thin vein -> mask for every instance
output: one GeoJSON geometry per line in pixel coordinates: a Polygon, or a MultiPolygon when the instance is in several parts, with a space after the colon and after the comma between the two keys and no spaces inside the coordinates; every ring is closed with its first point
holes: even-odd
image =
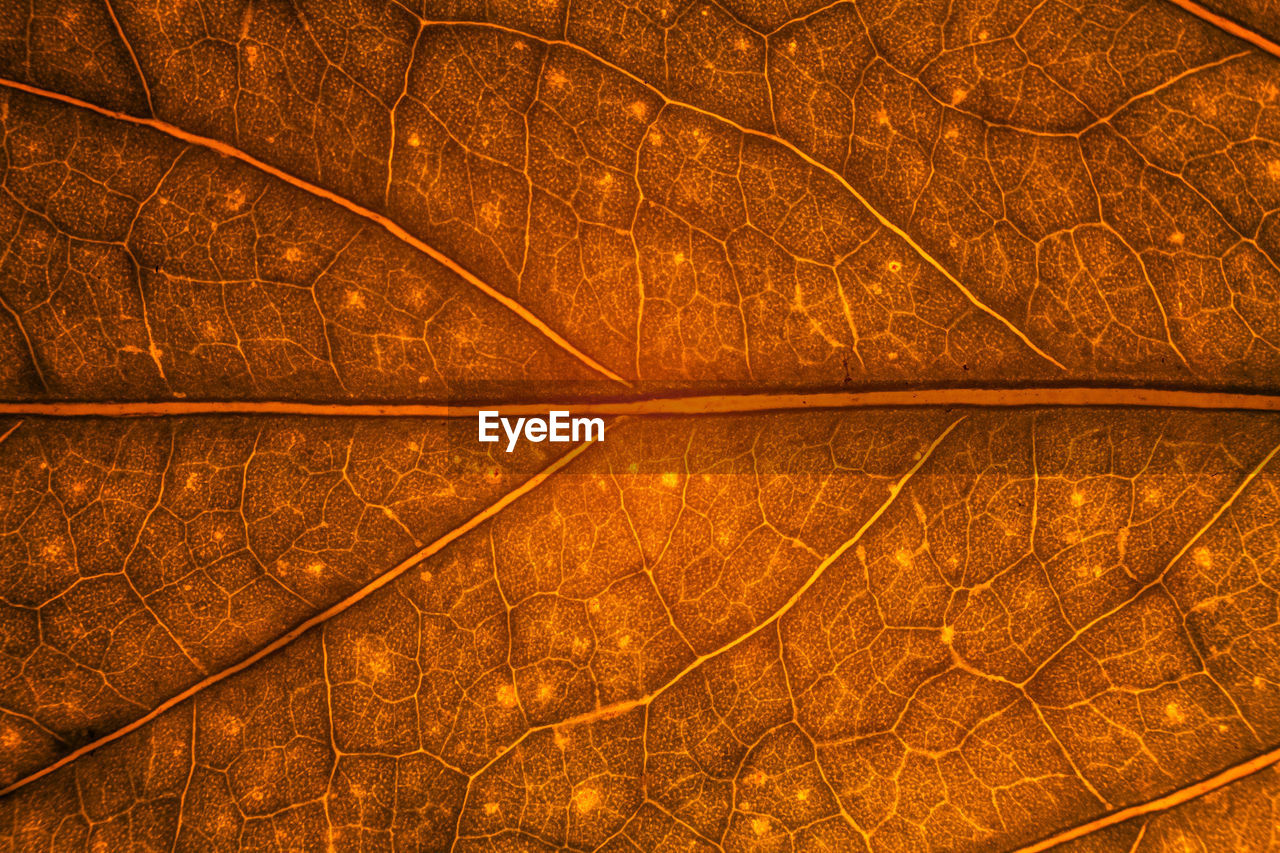
{"type": "Polygon", "coordinates": [[[1260,33],[1250,30],[1236,22],[1213,11],[1192,0],[1168,0],[1173,4],[1219,29],[1235,37],[1248,42],[1280,59],[1280,45],[1260,33]]]}
{"type": "Polygon", "coordinates": [[[533,490],[584,452],[595,442],[587,441],[576,446],[495,502],[347,597],[296,626],[286,633],[234,664],[208,676],[160,704],[149,712],[116,730],[81,747],[39,770],[16,781],[0,791],[1,798],[140,728],[176,706],[229,677],[250,667],[264,658],[282,649],[312,629],[325,623],[387,585],[407,571],[498,514],[516,500],[533,490]]]}
{"type": "Polygon", "coordinates": [[[34,347],[19,314],[0,296],[0,309],[12,316],[16,325],[24,340],[30,361],[42,388],[48,392],[49,387],[42,370],[34,347]]]}
{"type": "Polygon", "coordinates": [[[1135,853],[1139,849],[1145,835],[1148,825],[1147,821],[1144,821],[1130,848],[1129,853],[1135,853]]]}
{"type": "Polygon", "coordinates": [[[342,207],[349,212],[376,224],[395,237],[431,258],[518,316],[557,346],[594,371],[616,382],[629,386],[629,382],[580,350],[520,303],[490,285],[452,259],[414,235],[386,216],[364,207],[338,194],[288,173],[222,141],[194,134],[159,119],[140,117],[109,109],[66,95],[5,78],[0,78],[0,86],[94,112],[108,118],[150,128],[183,142],[234,158],[289,185],[342,207]]]}
{"type": "Polygon", "coordinates": [[[1110,813],[1019,849],[1013,853],[1038,853],[1109,827],[1138,817],[1168,810],[1257,773],[1280,762],[1280,748],[1277,748],[1235,765],[1212,776],[1163,796],[1110,813]]]}
{"type": "Polygon", "coordinates": [[[1257,477],[1272,461],[1280,451],[1280,445],[1277,445],[1245,476],[1225,502],[1220,506],[1210,519],[1201,526],[1193,536],[1189,538],[1177,553],[1169,562],[1161,573],[1160,579],[1188,552],[1193,545],[1203,537],[1234,504],[1240,496],[1254,481],[1257,477]]]}
{"type": "Polygon", "coordinates": [[[559,722],[530,727],[517,740],[470,775],[472,781],[511,752],[533,733],[547,729],[578,725],[602,719],[608,719],[640,707],[646,707],[655,699],[708,661],[721,656],[779,622],[812,587],[832,564],[857,543],[893,504],[906,485],[925,464],[948,436],[966,417],[961,415],[937,436],[910,469],[889,488],[889,496],[866,520],[853,535],[821,561],[806,580],[788,599],[753,629],[742,634],[717,648],[698,656],[673,677],[644,696],[607,705],[559,722]]]}
{"type": "Polygon", "coordinates": [[[649,82],[622,67],[575,43],[560,39],[547,39],[519,29],[487,22],[422,20],[423,26],[466,26],[503,31],[550,46],[560,46],[575,51],[628,78],[643,86],[669,105],[696,112],[732,127],[742,134],[768,140],[783,147],[803,160],[809,165],[834,179],[866,210],[885,228],[906,242],[918,256],[940,273],[976,307],[1002,324],[1030,349],[1062,371],[1068,370],[1065,366],[1037,345],[1009,319],[984,302],[906,232],[882,213],[854,188],[840,172],[816,159],[790,141],[776,134],[748,127],[715,112],[672,98],[649,82]]]}
{"type": "Polygon", "coordinates": [[[1135,103],[1153,96],[1173,86],[1187,78],[1251,55],[1251,51],[1240,51],[1197,66],[1191,67],[1153,87],[1133,95],[1117,106],[1109,113],[1096,119],[1088,125],[1071,135],[1078,138],[1091,129],[1100,125],[1109,124],[1122,112],[1135,103]]]}
{"type": "Polygon", "coordinates": [[[11,434],[19,428],[24,422],[23,420],[18,420],[2,434],[0,434],[0,444],[2,444],[9,438],[11,434]]]}
{"type": "Polygon", "coordinates": [[[1149,591],[1162,584],[1169,572],[1183,557],[1230,509],[1244,492],[1280,452],[1280,445],[1276,445],[1258,464],[1243,477],[1229,497],[1222,503],[1211,517],[1190,537],[1157,575],[1131,595],[1113,607],[1095,617],[1076,630],[1072,638],[1055,653],[1046,659],[1025,679],[1019,684],[1027,684],[1042,671],[1076,640],[1095,626],[1136,601],[1149,591]]]}
{"type": "Polygon", "coordinates": [[[569,410],[575,415],[701,415],[803,410],[935,407],[1014,408],[1100,407],[1273,412],[1280,411],[1280,394],[1113,387],[1030,387],[1012,388],[956,386],[925,389],[804,393],[727,394],[680,397],[655,397],[624,401],[591,401],[485,402],[463,405],[340,402],[320,403],[293,401],[197,401],[183,400],[126,402],[50,401],[0,402],[0,416],[63,417],[178,417],[212,415],[255,415],[315,417],[403,417],[474,418],[482,411],[498,410],[502,415],[537,415],[552,410],[569,410]]]}
{"type": "Polygon", "coordinates": [[[112,6],[111,0],[104,0],[104,4],[120,39],[129,54],[134,66],[147,103],[148,109],[152,116],[156,115],[150,90],[142,71],[140,63],[130,41],[125,34],[112,6]]]}

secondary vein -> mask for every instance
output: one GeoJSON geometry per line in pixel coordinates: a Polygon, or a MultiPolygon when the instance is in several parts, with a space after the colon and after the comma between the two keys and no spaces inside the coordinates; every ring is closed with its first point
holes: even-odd
{"type": "Polygon", "coordinates": [[[146,714],[95,740],[82,746],[43,768],[20,779],[0,790],[1,798],[136,730],[199,693],[284,648],[314,628],[327,622],[390,583],[407,571],[498,514],[516,500],[533,490],[584,452],[595,442],[585,442],[576,446],[520,485],[465,522],[449,531],[350,595],[296,626],[270,643],[232,665],[210,674],[180,693],[166,700],[146,714]]]}
{"type": "Polygon", "coordinates": [[[96,113],[111,119],[149,128],[191,145],[198,146],[235,159],[303,191],[338,205],[350,212],[377,225],[395,237],[431,258],[489,297],[503,305],[563,350],[595,372],[623,385],[631,385],[628,381],[580,350],[523,305],[490,285],[457,262],[405,229],[389,217],[364,207],[336,193],[286,172],[222,141],[192,133],[162,120],[135,116],[110,109],[70,96],[0,77],[0,86],[96,113]]]}

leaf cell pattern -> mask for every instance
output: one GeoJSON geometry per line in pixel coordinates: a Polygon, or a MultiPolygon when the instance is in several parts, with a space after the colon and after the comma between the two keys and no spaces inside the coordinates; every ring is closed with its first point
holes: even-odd
{"type": "Polygon", "coordinates": [[[1268,0],[1090,2],[622,0],[297,0],[49,0],[0,8],[0,644],[0,847],[7,850],[900,851],[1277,849],[1280,840],[1280,46],[1268,0]],[[475,441],[475,410],[497,406],[528,414],[563,405],[607,419],[606,441],[503,449],[475,441]]]}

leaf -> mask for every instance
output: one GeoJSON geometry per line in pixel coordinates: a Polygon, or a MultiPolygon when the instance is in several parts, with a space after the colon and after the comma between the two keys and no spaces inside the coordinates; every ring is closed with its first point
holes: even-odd
{"type": "Polygon", "coordinates": [[[0,831],[11,849],[898,850],[1268,848],[1280,739],[1279,598],[1280,416],[1280,64],[1267,5],[986,3],[433,3],[178,4],[61,0],[0,17],[0,786],[0,831]],[[606,440],[566,447],[522,442],[512,454],[474,440],[478,409],[530,415],[558,406],[608,419],[606,440]]]}
{"type": "Polygon", "coordinates": [[[1230,33],[1253,43],[1272,54],[1276,54],[1276,37],[1280,30],[1275,25],[1275,7],[1265,0],[1229,0],[1201,6],[1189,0],[1174,0],[1187,11],[1199,16],[1230,33]]]}

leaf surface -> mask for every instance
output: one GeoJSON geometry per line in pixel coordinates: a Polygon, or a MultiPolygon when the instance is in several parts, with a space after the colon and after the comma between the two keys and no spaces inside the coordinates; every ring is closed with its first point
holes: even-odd
{"type": "Polygon", "coordinates": [[[1280,72],[1265,4],[1210,9],[1162,3],[638,3],[190,3],[67,0],[3,15],[0,32],[0,723],[0,834],[17,849],[910,850],[1270,848],[1280,741],[1277,508],[1280,504],[1280,72]],[[562,406],[608,420],[602,443],[485,445],[474,440],[476,409],[533,413],[562,406]]]}

